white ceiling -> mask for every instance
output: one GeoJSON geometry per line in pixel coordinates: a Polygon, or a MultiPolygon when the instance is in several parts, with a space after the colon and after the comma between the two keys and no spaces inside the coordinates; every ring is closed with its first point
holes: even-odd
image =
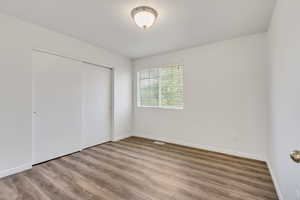
{"type": "Polygon", "coordinates": [[[222,40],[230,39],[239,36],[263,32],[267,30],[275,2],[275,0],[0,0],[0,9],[4,12],[43,26],[75,37],[93,44],[97,46],[105,48],[132,58],[136,58],[189,47],[222,40]],[[153,27],[146,31],[140,29],[135,25],[130,16],[131,9],[141,5],[148,5],[156,9],[159,13],[159,17],[157,22],[153,27]]]}

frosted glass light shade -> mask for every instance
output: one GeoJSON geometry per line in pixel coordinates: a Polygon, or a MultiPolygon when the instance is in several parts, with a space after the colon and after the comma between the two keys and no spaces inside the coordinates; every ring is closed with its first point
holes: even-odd
{"type": "Polygon", "coordinates": [[[131,14],[133,19],[137,25],[138,26],[143,29],[146,29],[152,26],[156,20],[156,19],[158,16],[158,15],[157,11],[150,7],[144,6],[140,6],[142,7],[138,7],[132,10],[131,14]]]}

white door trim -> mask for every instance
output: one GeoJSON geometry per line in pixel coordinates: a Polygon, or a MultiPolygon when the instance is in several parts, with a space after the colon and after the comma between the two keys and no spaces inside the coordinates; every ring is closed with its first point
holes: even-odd
{"type": "Polygon", "coordinates": [[[32,51],[43,53],[56,56],[72,60],[79,62],[81,62],[87,64],[93,65],[98,67],[105,68],[110,70],[114,70],[112,69],[114,68],[103,65],[101,65],[94,63],[88,61],[73,57],[64,55],[57,53],[46,50],[40,49],[32,49],[32,51]]]}

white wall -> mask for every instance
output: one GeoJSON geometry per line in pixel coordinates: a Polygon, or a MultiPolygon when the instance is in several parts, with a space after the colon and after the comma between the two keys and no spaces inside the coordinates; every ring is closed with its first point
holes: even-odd
{"type": "Polygon", "coordinates": [[[151,138],[223,152],[242,156],[265,160],[268,126],[268,113],[267,46],[266,34],[260,34],[207,45],[162,55],[140,59],[134,62],[135,72],[143,68],[163,66],[170,64],[184,64],[184,80],[185,106],[184,110],[174,110],[147,108],[137,108],[135,102],[134,122],[134,134],[140,136],[151,138]]]}
{"type": "Polygon", "coordinates": [[[0,101],[0,177],[25,169],[31,166],[31,130],[32,116],[31,103],[32,99],[31,70],[31,55],[34,48],[46,50],[60,54],[77,58],[98,64],[108,66],[115,68],[115,103],[114,115],[115,119],[114,128],[114,139],[128,136],[131,127],[132,101],[132,72],[131,61],[127,58],[117,55],[75,39],[22,21],[5,15],[0,14],[1,33],[0,38],[0,92],[1,96],[0,101]]]}
{"type": "Polygon", "coordinates": [[[299,23],[300,15],[300,0],[278,0],[273,16],[269,32],[269,41],[271,76],[271,101],[272,105],[270,145],[269,152],[269,165],[272,169],[275,180],[282,195],[281,199],[292,200],[300,200],[300,165],[293,162],[288,156],[291,151],[296,149],[300,150],[300,27],[299,23]],[[296,191],[298,188],[299,194],[297,198],[296,191]]]}

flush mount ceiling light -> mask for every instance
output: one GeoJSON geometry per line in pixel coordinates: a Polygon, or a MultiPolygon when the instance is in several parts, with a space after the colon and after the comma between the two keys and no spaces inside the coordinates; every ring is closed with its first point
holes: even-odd
{"type": "Polygon", "coordinates": [[[146,29],[152,26],[156,20],[158,16],[158,14],[156,10],[150,7],[146,6],[139,6],[141,7],[134,8],[131,13],[131,15],[133,19],[137,25],[138,26],[143,29],[146,29]]]}

